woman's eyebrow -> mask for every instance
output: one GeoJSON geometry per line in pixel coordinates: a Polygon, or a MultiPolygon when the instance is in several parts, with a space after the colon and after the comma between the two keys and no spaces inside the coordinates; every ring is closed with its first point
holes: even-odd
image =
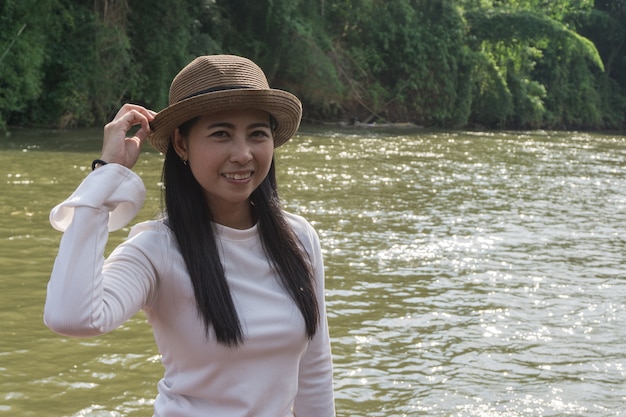
{"type": "MultiPolygon", "coordinates": [[[[233,129],[235,127],[234,124],[227,122],[217,122],[209,125],[208,128],[215,128],[220,127],[229,128],[233,129]]],[[[247,126],[248,129],[259,128],[257,127],[271,128],[269,123],[267,122],[256,122],[258,123],[253,123],[247,126]]]]}
{"type": "Polygon", "coordinates": [[[271,128],[269,123],[267,122],[256,122],[258,123],[254,123],[248,126],[248,128],[256,128],[260,127],[269,128],[267,129],[271,128]]]}
{"type": "Polygon", "coordinates": [[[206,127],[210,128],[222,127],[229,128],[234,128],[234,124],[226,122],[218,122],[216,123],[210,124],[210,125],[206,127]]]}

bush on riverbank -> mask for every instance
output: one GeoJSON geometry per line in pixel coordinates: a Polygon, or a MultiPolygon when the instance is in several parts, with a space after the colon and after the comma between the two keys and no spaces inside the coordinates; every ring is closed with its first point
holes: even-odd
{"type": "Polygon", "coordinates": [[[512,128],[619,129],[624,124],[626,75],[623,45],[626,38],[624,1],[558,0],[547,2],[531,0],[486,1],[468,0],[272,0],[249,2],[242,0],[161,0],[155,3],[136,0],[6,0],[0,4],[0,128],[10,125],[62,127],[100,125],[109,120],[122,102],[135,102],[157,110],[166,106],[169,83],[178,70],[198,54],[233,53],[250,57],[263,67],[274,87],[288,89],[303,99],[307,121],[411,122],[422,126],[512,128]]]}

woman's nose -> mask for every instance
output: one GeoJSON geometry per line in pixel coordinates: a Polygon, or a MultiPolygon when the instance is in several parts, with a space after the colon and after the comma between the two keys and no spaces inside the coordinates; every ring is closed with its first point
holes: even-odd
{"type": "Polygon", "coordinates": [[[231,156],[231,161],[236,162],[242,164],[248,163],[252,159],[252,155],[251,148],[249,144],[245,138],[239,137],[232,141],[231,156]]]}

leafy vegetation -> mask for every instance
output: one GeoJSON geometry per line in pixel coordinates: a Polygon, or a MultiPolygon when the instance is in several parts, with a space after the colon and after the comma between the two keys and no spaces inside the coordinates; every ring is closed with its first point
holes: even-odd
{"type": "Polygon", "coordinates": [[[264,68],[273,86],[294,92],[304,101],[305,121],[360,123],[409,122],[426,127],[541,128],[568,129],[623,129],[626,109],[626,0],[258,0],[161,0],[155,3],[138,0],[0,0],[0,131],[12,126],[74,127],[100,125],[108,121],[123,102],[136,102],[159,111],[166,106],[170,80],[192,58],[200,54],[230,53],[248,56],[264,68]]]}

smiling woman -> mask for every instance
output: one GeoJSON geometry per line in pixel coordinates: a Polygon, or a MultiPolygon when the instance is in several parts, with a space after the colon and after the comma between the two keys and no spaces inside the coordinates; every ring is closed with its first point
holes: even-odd
{"type": "Polygon", "coordinates": [[[151,325],[165,370],[154,406],[154,416],[250,415],[272,417],[334,416],[331,355],[324,296],[324,268],[318,234],[304,218],[283,211],[278,196],[273,151],[296,133],[301,117],[301,102],[290,93],[270,88],[260,67],[245,58],[224,55],[199,57],[183,69],[172,82],[169,106],[158,114],[138,105],[124,105],[104,130],[102,154],[87,177],[71,197],[51,210],[51,225],[64,233],[48,288],[44,316],[45,323],[56,332],[71,336],[93,336],[110,332],[143,309],[151,325]],[[130,170],[138,160],[142,143],[147,140],[165,155],[163,174],[165,188],[166,218],[139,223],[131,230],[129,239],[118,246],[105,261],[103,256],[109,231],[123,227],[134,217],[143,203],[145,188],[140,178],[130,170]],[[127,132],[138,125],[135,135],[127,138],[127,132]]]}

